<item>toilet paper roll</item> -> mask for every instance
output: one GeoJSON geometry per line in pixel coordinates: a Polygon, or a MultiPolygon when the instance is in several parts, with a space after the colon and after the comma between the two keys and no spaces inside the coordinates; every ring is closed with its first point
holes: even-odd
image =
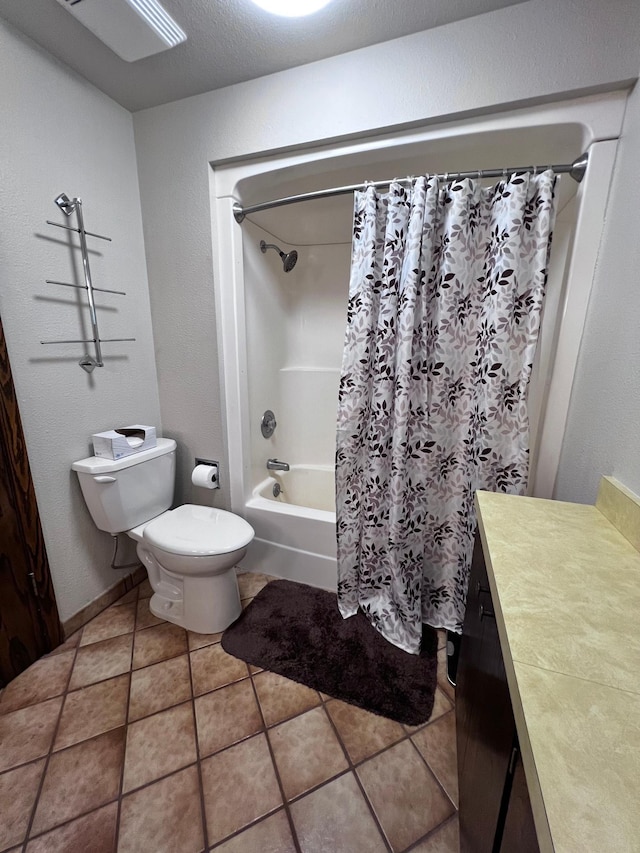
{"type": "Polygon", "coordinates": [[[191,479],[193,484],[204,488],[213,489],[218,488],[218,470],[217,466],[201,464],[195,467],[192,472],[191,479]]]}

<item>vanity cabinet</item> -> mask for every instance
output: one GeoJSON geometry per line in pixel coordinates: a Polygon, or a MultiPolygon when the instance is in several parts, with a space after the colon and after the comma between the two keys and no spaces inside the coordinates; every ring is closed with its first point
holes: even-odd
{"type": "Polygon", "coordinates": [[[456,713],[460,809],[460,853],[535,853],[539,851],[518,744],[516,729],[481,543],[478,535],[475,543],[457,675],[456,713]]]}

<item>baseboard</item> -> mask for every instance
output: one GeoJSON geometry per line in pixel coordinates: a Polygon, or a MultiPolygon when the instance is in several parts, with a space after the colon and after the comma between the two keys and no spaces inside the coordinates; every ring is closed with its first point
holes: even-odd
{"type": "Polygon", "coordinates": [[[122,578],[75,614],[61,624],[65,641],[80,628],[124,595],[147,577],[146,569],[141,565],[129,575],[122,578]]]}

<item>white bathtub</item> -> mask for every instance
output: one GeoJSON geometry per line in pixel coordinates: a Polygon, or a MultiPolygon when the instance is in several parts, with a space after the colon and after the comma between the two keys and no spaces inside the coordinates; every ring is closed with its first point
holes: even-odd
{"type": "Polygon", "coordinates": [[[254,488],[251,498],[246,502],[246,517],[257,535],[242,562],[243,568],[267,573],[327,589],[336,589],[336,521],[334,491],[334,471],[332,466],[292,465],[289,472],[274,472],[254,488]],[[273,487],[277,484],[282,488],[277,498],[273,493],[273,487]]]}

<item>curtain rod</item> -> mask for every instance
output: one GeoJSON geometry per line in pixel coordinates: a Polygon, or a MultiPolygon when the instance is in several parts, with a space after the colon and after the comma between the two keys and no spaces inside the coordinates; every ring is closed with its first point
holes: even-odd
{"type": "MultiPolygon", "coordinates": [[[[233,214],[236,221],[240,224],[247,215],[277,207],[308,200],[324,198],[351,193],[369,186],[380,187],[387,187],[398,178],[376,182],[363,182],[351,185],[309,192],[277,199],[244,207],[236,202],[233,206],[233,214]]],[[[572,163],[568,164],[517,167],[444,173],[430,176],[445,180],[450,177],[455,179],[500,177],[509,173],[552,170],[557,174],[567,173],[578,183],[582,181],[587,167],[589,154],[585,152],[572,163]]]]}

